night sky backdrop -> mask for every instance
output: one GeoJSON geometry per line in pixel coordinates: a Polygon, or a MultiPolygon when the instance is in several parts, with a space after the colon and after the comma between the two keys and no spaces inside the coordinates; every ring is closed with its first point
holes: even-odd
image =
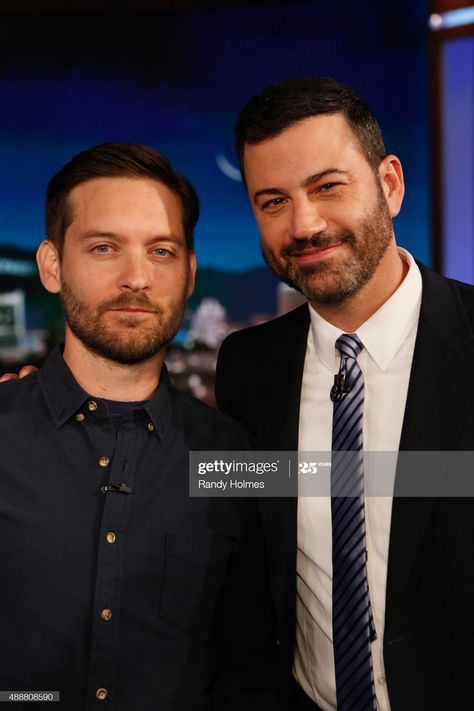
{"type": "Polygon", "coordinates": [[[163,152],[195,185],[201,197],[202,215],[197,232],[197,252],[200,265],[225,270],[244,270],[262,264],[257,233],[242,184],[224,174],[236,166],[232,134],[236,114],[246,100],[265,85],[282,79],[316,74],[330,75],[355,87],[371,104],[381,123],[388,151],[397,153],[404,164],[408,193],[396,227],[398,241],[423,261],[431,263],[429,212],[427,6],[424,2],[339,1],[335,3],[303,2],[240,8],[163,11],[149,14],[13,15],[0,17],[0,158],[0,244],[34,249],[43,237],[43,195],[48,178],[77,151],[103,141],[126,141],[148,143],[163,152]]]}

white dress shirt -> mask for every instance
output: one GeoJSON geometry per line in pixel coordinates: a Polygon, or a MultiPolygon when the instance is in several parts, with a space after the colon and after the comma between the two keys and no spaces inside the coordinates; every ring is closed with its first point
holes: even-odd
{"type": "MultiPolygon", "coordinates": [[[[364,451],[398,451],[419,316],[422,289],[421,274],[412,257],[404,250],[399,251],[409,265],[409,269],[399,289],[356,331],[364,347],[357,359],[364,375],[365,391],[363,426],[364,451]]],[[[332,548],[331,503],[329,497],[300,497],[298,501],[297,552],[297,614],[296,647],[293,673],[306,694],[326,711],[336,711],[336,695],[332,632],[332,548]]],[[[339,366],[339,354],[334,345],[342,331],[323,319],[311,306],[311,326],[309,330],[302,385],[299,425],[299,451],[330,452],[332,441],[332,421],[333,407],[329,393],[339,366]]],[[[392,503],[391,496],[372,496],[365,499],[366,543],[368,552],[367,571],[371,602],[377,638],[372,644],[373,667],[378,708],[382,711],[390,710],[384,671],[383,646],[386,582],[392,503]]]]}

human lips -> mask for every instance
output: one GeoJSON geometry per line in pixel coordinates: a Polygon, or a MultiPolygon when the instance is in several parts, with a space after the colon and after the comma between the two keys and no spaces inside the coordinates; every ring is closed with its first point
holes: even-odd
{"type": "Polygon", "coordinates": [[[134,313],[132,314],[139,313],[152,313],[154,312],[150,309],[145,309],[141,307],[126,306],[122,307],[121,307],[109,309],[110,311],[122,313],[134,313]]]}
{"type": "Polygon", "coordinates": [[[319,261],[331,255],[338,249],[346,244],[354,244],[354,235],[348,231],[341,231],[334,234],[326,233],[315,234],[304,238],[293,237],[289,243],[281,248],[280,256],[284,259],[289,257],[301,262],[310,261],[319,261]]]}
{"type": "Polygon", "coordinates": [[[294,250],[290,252],[289,256],[293,257],[299,263],[309,263],[321,261],[326,258],[332,255],[335,251],[339,249],[343,243],[339,242],[321,247],[309,246],[300,250],[294,250]]]}
{"type": "Polygon", "coordinates": [[[100,311],[102,314],[109,312],[127,315],[135,315],[151,313],[156,313],[158,308],[146,295],[134,294],[123,294],[119,296],[103,302],[100,307],[100,311]]]}

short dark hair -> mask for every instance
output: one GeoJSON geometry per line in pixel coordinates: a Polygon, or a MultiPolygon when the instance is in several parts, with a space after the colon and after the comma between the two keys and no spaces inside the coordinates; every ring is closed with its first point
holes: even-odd
{"type": "Polygon", "coordinates": [[[244,180],[243,159],[244,147],[246,143],[253,144],[277,135],[290,126],[306,118],[326,114],[344,114],[357,139],[370,165],[375,172],[386,153],[380,127],[370,107],[355,91],[348,86],[328,77],[311,77],[300,79],[283,81],[269,86],[251,99],[239,114],[235,128],[235,144],[244,180]]]}
{"type": "Polygon", "coordinates": [[[117,177],[142,178],[154,180],[166,186],[179,197],[182,205],[182,217],[187,249],[194,250],[194,229],[199,216],[199,203],[197,194],[190,182],[174,170],[166,158],[152,148],[144,145],[127,143],[103,143],[77,154],[52,177],[48,184],[46,194],[46,235],[56,246],[61,256],[63,248],[66,230],[73,220],[72,208],[69,199],[70,192],[77,186],[90,180],[98,178],[117,177]]]}

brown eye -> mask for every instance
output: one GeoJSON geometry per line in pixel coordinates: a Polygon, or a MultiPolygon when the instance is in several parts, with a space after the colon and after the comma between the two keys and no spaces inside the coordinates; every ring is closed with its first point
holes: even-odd
{"type": "Polygon", "coordinates": [[[320,186],[319,191],[325,192],[329,192],[330,191],[334,188],[340,185],[341,185],[341,183],[331,182],[324,184],[320,186]]]}
{"type": "Polygon", "coordinates": [[[276,209],[282,205],[286,202],[285,198],[279,197],[278,198],[274,198],[266,202],[262,205],[262,209],[264,210],[271,211],[272,209],[276,209]]]}

